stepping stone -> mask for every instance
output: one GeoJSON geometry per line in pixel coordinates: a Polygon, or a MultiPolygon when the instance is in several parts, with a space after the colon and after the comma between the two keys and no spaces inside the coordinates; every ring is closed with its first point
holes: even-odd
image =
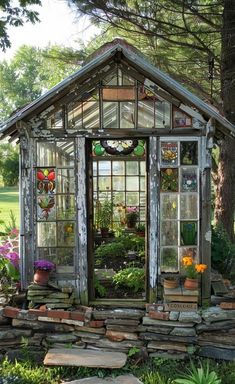
{"type": "Polygon", "coordinates": [[[102,368],[120,368],[124,366],[126,362],[127,358],[127,354],[120,352],[108,352],[89,350],[83,350],[63,348],[57,349],[58,348],[53,348],[48,351],[45,357],[44,361],[44,365],[75,366],[93,367],[102,368]]]}
{"type": "Polygon", "coordinates": [[[142,384],[142,382],[134,376],[130,374],[131,375],[122,375],[115,378],[108,377],[103,379],[101,378],[96,377],[98,376],[87,378],[81,379],[69,382],[66,382],[66,384],[142,384]]]}

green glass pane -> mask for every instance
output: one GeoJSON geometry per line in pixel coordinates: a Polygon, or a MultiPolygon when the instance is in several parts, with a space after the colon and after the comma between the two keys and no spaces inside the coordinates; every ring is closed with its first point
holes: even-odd
{"type": "Polygon", "coordinates": [[[196,194],[181,194],[180,199],[180,217],[183,221],[184,219],[188,220],[197,219],[198,217],[198,195],[196,194]]]}
{"type": "Polygon", "coordinates": [[[129,191],[138,191],[139,189],[139,178],[137,177],[128,176],[127,178],[126,176],[126,190],[129,191]]]}
{"type": "Polygon", "coordinates": [[[164,192],[177,192],[178,190],[178,169],[166,168],[168,169],[162,169],[161,172],[161,191],[164,192]]]}
{"type": "Polygon", "coordinates": [[[58,179],[57,188],[57,192],[60,193],[66,193],[66,194],[70,193],[74,193],[75,189],[74,169],[57,169],[57,181],[58,179]]]}
{"type": "Polygon", "coordinates": [[[164,272],[177,272],[179,268],[178,265],[178,248],[174,247],[170,248],[166,247],[161,249],[161,271],[164,272]]]}
{"type": "Polygon", "coordinates": [[[137,192],[127,192],[126,195],[126,205],[129,206],[138,206],[139,204],[139,193],[137,192]]]}
{"type": "Polygon", "coordinates": [[[161,194],[160,200],[161,198],[161,205],[160,209],[161,217],[162,220],[173,219],[177,219],[178,217],[178,195],[176,194],[161,194]]]}
{"type": "Polygon", "coordinates": [[[197,245],[197,222],[193,221],[186,221],[180,223],[180,229],[181,241],[181,245],[197,245]]]}
{"type": "Polygon", "coordinates": [[[145,153],[145,147],[140,145],[139,145],[134,149],[133,153],[134,151],[134,155],[139,156],[143,156],[145,153]]]}
{"type": "Polygon", "coordinates": [[[194,141],[182,141],[180,144],[180,154],[181,164],[184,165],[197,165],[198,163],[198,143],[194,141]]]}
{"type": "Polygon", "coordinates": [[[55,247],[56,245],[56,223],[52,222],[39,222],[41,223],[37,223],[37,245],[40,247],[55,247]]]}
{"type": "Polygon", "coordinates": [[[113,161],[112,163],[112,167],[113,175],[124,175],[125,173],[125,162],[123,161],[113,161]]]}
{"type": "Polygon", "coordinates": [[[102,156],[104,154],[105,150],[100,144],[96,144],[94,147],[94,154],[97,156],[102,156]]]}
{"type": "Polygon", "coordinates": [[[113,190],[116,191],[121,191],[125,190],[125,177],[123,176],[113,176],[113,190]]]}
{"type": "Polygon", "coordinates": [[[111,161],[99,161],[98,163],[98,167],[99,175],[111,175],[111,161]]]}
{"type": "Polygon", "coordinates": [[[99,189],[100,191],[111,190],[111,177],[99,177],[98,181],[99,189]]]}
{"type": "Polygon", "coordinates": [[[126,174],[129,175],[138,175],[139,173],[139,165],[137,161],[127,161],[126,164],[126,174]]]}
{"type": "Polygon", "coordinates": [[[75,218],[75,196],[73,195],[57,195],[57,219],[66,220],[75,218]]]}
{"type": "Polygon", "coordinates": [[[57,245],[60,246],[66,246],[70,247],[74,246],[75,242],[75,235],[74,230],[75,232],[75,226],[74,222],[57,222],[57,245]]]}
{"type": "Polygon", "coordinates": [[[162,246],[171,245],[178,245],[178,222],[176,221],[162,221],[161,224],[161,244],[162,246]]]}

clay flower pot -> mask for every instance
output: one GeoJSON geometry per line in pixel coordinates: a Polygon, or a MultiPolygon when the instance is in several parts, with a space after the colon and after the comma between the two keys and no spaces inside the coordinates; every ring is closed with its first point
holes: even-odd
{"type": "Polygon", "coordinates": [[[169,289],[173,289],[178,287],[179,285],[179,280],[175,278],[164,278],[163,283],[164,288],[169,289]]]}
{"type": "Polygon", "coordinates": [[[34,274],[34,283],[35,283],[39,285],[47,285],[49,280],[50,271],[48,270],[43,270],[37,269],[34,274]]]}
{"type": "Polygon", "coordinates": [[[197,290],[198,288],[198,279],[194,279],[186,278],[184,284],[184,288],[190,290],[197,290]]]}

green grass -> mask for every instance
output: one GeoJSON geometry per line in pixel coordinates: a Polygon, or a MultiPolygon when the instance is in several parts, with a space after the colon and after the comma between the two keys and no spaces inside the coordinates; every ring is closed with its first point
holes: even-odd
{"type": "MultiPolygon", "coordinates": [[[[19,188],[17,187],[0,187],[0,220],[3,220],[7,225],[9,222],[10,217],[10,213],[11,209],[16,218],[17,227],[19,227],[19,215],[20,217],[19,208],[19,188]]],[[[3,226],[0,225],[0,229],[3,229],[3,226]]]]}

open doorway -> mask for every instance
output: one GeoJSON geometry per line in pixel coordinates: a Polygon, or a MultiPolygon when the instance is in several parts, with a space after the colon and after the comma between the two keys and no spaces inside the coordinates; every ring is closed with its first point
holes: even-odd
{"type": "Polygon", "coordinates": [[[89,142],[89,208],[89,249],[90,261],[89,265],[90,273],[90,298],[95,299],[129,299],[146,300],[146,276],[147,240],[147,182],[146,178],[147,172],[146,160],[147,144],[145,140],[139,139],[133,139],[123,140],[116,139],[112,140],[94,140],[89,142]]]}

